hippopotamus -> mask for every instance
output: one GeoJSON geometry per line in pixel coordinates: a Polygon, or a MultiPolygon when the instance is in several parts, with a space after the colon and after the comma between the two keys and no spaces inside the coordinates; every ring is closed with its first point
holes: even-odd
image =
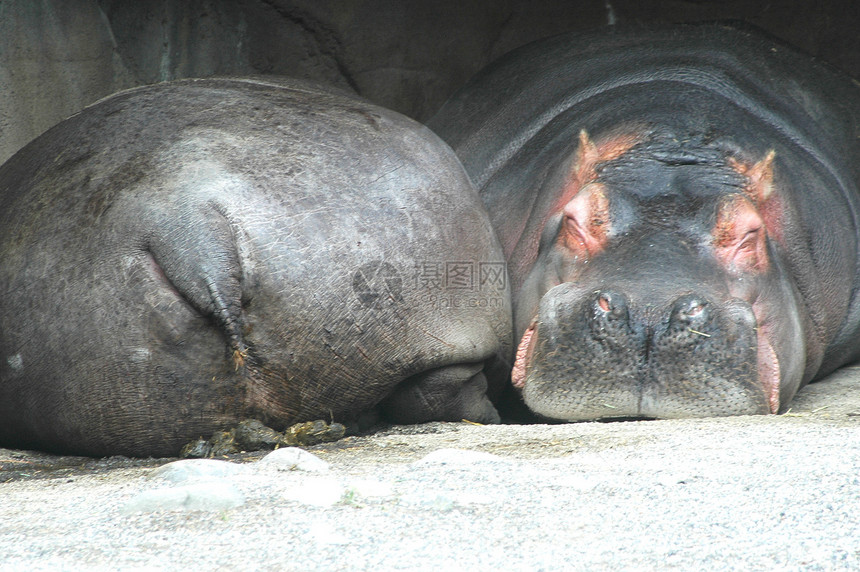
{"type": "Polygon", "coordinates": [[[860,281],[858,271],[858,217],[860,213],[860,89],[856,82],[753,29],[715,23],[560,35],[525,46],[501,58],[468,82],[428,124],[453,147],[479,191],[502,244],[511,275],[516,349],[511,379],[529,410],[539,417],[563,421],[623,418],[675,418],[784,412],[799,388],[860,356],[860,281]]]}
{"type": "Polygon", "coordinates": [[[353,422],[379,415],[398,424],[438,420],[498,422],[499,416],[489,398],[505,385],[512,347],[509,286],[502,251],[477,193],[453,151],[425,126],[346,93],[301,81],[239,78],[176,81],[129,90],[104,99],[53,127],[14,155],[0,171],[0,445],[88,455],[173,456],[185,442],[252,418],[277,429],[306,420],[353,422]]]}

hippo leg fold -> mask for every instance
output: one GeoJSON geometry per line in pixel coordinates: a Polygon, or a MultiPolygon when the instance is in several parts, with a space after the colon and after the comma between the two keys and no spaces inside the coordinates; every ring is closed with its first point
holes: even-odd
{"type": "Polygon", "coordinates": [[[465,420],[483,423],[500,423],[500,418],[495,408],[487,397],[487,381],[483,370],[485,363],[474,363],[449,365],[423,372],[405,380],[395,391],[379,405],[384,417],[393,422],[406,424],[426,422],[432,420],[442,420],[457,421],[465,420]]]}
{"type": "Polygon", "coordinates": [[[213,204],[184,206],[179,212],[163,213],[154,223],[154,228],[146,243],[145,248],[151,256],[157,272],[161,274],[168,285],[198,313],[212,320],[223,334],[237,368],[243,364],[247,351],[242,335],[242,294],[241,281],[242,271],[231,225],[225,216],[213,204]]]}

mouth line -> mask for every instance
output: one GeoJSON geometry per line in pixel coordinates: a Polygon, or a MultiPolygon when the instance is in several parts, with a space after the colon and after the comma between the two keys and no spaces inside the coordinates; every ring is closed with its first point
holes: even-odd
{"type": "Polygon", "coordinates": [[[537,315],[532,321],[524,333],[518,345],[513,368],[511,374],[512,383],[515,388],[522,389],[525,383],[528,368],[530,364],[531,358],[534,348],[535,336],[537,329],[537,315]]]}
{"type": "Polygon", "coordinates": [[[763,329],[759,327],[758,336],[758,342],[757,355],[758,361],[757,365],[759,382],[763,387],[770,411],[773,415],[779,412],[780,404],[780,371],[779,360],[763,329]]]}

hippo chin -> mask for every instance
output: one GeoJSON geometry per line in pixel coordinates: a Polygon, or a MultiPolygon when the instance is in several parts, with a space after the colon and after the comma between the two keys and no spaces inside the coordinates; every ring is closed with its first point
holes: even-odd
{"type": "Polygon", "coordinates": [[[56,126],[13,156],[0,171],[0,445],[87,454],[176,455],[183,444],[253,417],[277,429],[314,418],[346,422],[378,412],[394,422],[463,419],[494,423],[500,419],[488,397],[503,384],[512,347],[510,307],[502,253],[478,196],[453,152],[428,129],[398,114],[326,88],[295,81],[211,79],[173,82],[118,93],[56,126]]]}
{"type": "Polygon", "coordinates": [[[860,89],[848,79],[756,33],[715,24],[606,34],[566,35],[528,45],[490,66],[450,101],[429,124],[454,147],[479,189],[502,243],[512,276],[515,332],[520,339],[511,378],[530,410],[542,416],[562,420],[636,417],[667,418],[769,413],[784,411],[800,386],[856,359],[860,350],[858,291],[858,222],[860,166],[860,89]]]}

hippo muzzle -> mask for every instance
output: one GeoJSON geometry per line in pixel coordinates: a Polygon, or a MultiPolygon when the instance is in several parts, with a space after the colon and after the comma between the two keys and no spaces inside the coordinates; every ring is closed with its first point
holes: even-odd
{"type": "Polygon", "coordinates": [[[612,289],[599,289],[580,296],[580,288],[565,282],[544,294],[538,314],[522,336],[512,377],[514,385],[522,389],[525,402],[533,412],[552,419],[575,420],[628,417],[643,418],[668,418],[770,413],[779,409],[779,367],[769,342],[757,335],[757,321],[751,304],[736,298],[719,304],[695,293],[681,295],[667,306],[659,308],[633,304],[625,293],[612,289]]]}

